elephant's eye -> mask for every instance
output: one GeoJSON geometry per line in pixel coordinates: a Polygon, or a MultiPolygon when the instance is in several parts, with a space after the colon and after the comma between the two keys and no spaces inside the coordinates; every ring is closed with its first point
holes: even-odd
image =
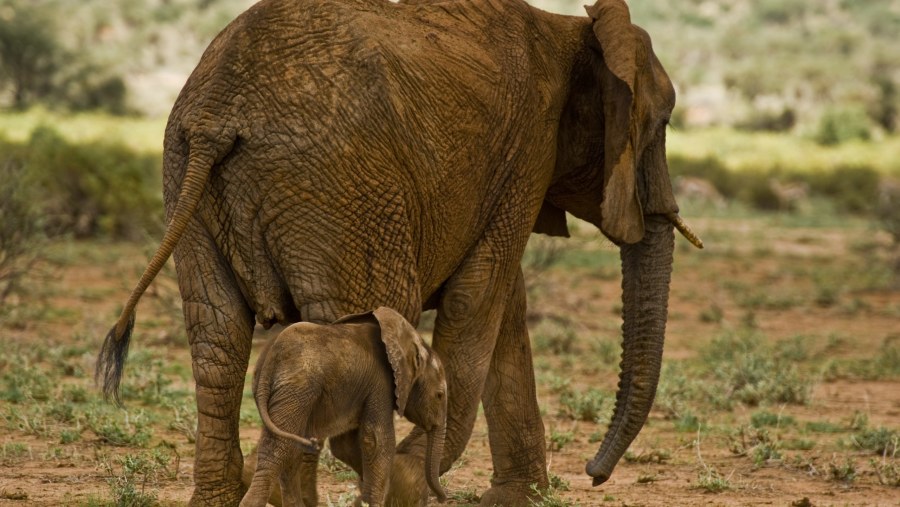
{"type": "Polygon", "coordinates": [[[436,395],[439,400],[444,398],[444,392],[442,391],[438,391],[436,394],[436,395]]]}

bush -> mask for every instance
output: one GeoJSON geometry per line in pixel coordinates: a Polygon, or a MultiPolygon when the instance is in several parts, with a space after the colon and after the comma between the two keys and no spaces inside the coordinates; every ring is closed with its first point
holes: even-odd
{"type": "Polygon", "coordinates": [[[865,111],[857,108],[845,108],[841,109],[832,109],[825,111],[820,119],[814,138],[817,142],[823,145],[835,145],[852,140],[867,140],[871,139],[870,121],[865,111]]]}
{"type": "Polygon", "coordinates": [[[33,204],[44,218],[42,225],[45,231],[52,235],[73,235],[77,237],[90,237],[103,236],[117,238],[138,239],[148,231],[156,233],[162,230],[163,221],[161,196],[160,159],[158,155],[137,154],[121,144],[94,142],[81,145],[72,144],[50,127],[38,127],[33,133],[28,142],[20,146],[6,144],[5,155],[0,156],[0,164],[21,164],[26,175],[24,182],[31,188],[40,189],[40,193],[35,192],[33,204]]]}
{"type": "Polygon", "coordinates": [[[787,132],[794,128],[797,121],[796,114],[791,108],[785,108],[779,111],[755,111],[743,120],[737,123],[735,127],[740,130],[755,131],[780,132],[787,132]]]}
{"type": "MultiPolygon", "coordinates": [[[[20,159],[13,155],[0,162],[0,304],[10,295],[18,290],[21,279],[30,269],[38,257],[38,252],[41,242],[39,211],[32,205],[34,190],[26,185],[24,168],[20,159]]],[[[10,146],[0,143],[0,152],[9,153],[10,146]]]]}
{"type": "Polygon", "coordinates": [[[0,16],[0,88],[8,88],[12,96],[12,107],[21,109],[52,94],[54,87],[54,78],[64,61],[63,52],[57,40],[51,15],[24,3],[12,6],[10,15],[0,16]]]}
{"type": "Polygon", "coordinates": [[[863,166],[840,166],[832,172],[808,178],[812,191],[831,199],[839,210],[855,213],[872,213],[878,200],[880,175],[874,168],[863,166]]]}
{"type": "Polygon", "coordinates": [[[740,188],[738,178],[717,158],[713,157],[697,158],[692,158],[676,155],[668,155],[668,162],[670,175],[673,179],[679,176],[689,176],[703,179],[710,182],[726,198],[735,198],[740,188]]]}
{"type": "Polygon", "coordinates": [[[772,350],[763,344],[761,337],[750,334],[738,335],[726,334],[714,339],[704,354],[706,367],[710,369],[715,379],[709,386],[711,397],[723,406],[729,406],[733,400],[752,407],[764,403],[781,403],[804,404],[809,400],[813,382],[810,377],[799,372],[794,362],[781,358],[772,350]]]}

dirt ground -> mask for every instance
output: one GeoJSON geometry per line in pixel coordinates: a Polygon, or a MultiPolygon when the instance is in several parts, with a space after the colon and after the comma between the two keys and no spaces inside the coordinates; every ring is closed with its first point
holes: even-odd
{"type": "MultiPolygon", "coordinates": [[[[583,466],[594,454],[613,405],[621,309],[617,253],[595,234],[580,232],[569,242],[535,242],[526,271],[529,277],[530,324],[553,488],[537,505],[816,505],[900,505],[900,460],[896,457],[900,432],[900,296],[887,236],[863,221],[842,220],[826,225],[772,215],[691,220],[708,247],[698,252],[678,238],[662,381],[656,406],[643,430],[606,484],[593,489],[583,466]],[[576,409],[572,399],[599,399],[594,408],[576,409]],[[748,380],[755,369],[735,369],[753,363],[764,375],[748,380]]],[[[168,268],[141,304],[125,382],[132,386],[122,411],[102,402],[91,380],[97,348],[144,266],[153,245],[66,242],[51,244],[22,292],[8,299],[0,315],[0,446],[0,505],[144,505],[143,499],[171,506],[186,503],[191,491],[194,413],[189,361],[172,267],[168,268]]],[[[486,424],[480,415],[464,456],[445,477],[451,505],[471,505],[490,484],[491,466],[486,424]]],[[[356,478],[338,463],[324,458],[320,470],[320,497],[324,505],[350,505],[356,478]]],[[[248,386],[242,411],[242,446],[249,451],[260,433],[248,386]]],[[[268,334],[260,331],[254,342],[253,360],[268,334]]],[[[398,420],[401,437],[410,426],[398,420]]]]}

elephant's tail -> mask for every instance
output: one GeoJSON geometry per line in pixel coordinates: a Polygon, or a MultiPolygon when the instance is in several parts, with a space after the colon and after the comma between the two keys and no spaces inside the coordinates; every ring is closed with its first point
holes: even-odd
{"type": "Polygon", "coordinates": [[[185,230],[197,207],[213,166],[223,153],[232,147],[233,141],[224,146],[216,146],[204,137],[196,137],[190,143],[189,157],[177,203],[161,242],[132,293],[119,318],[106,336],[97,361],[95,373],[95,381],[100,382],[102,377],[102,389],[107,400],[111,395],[120,406],[119,386],[135,321],[135,308],[142,295],[167,261],[185,230]]]}
{"type": "Polygon", "coordinates": [[[261,419],[267,429],[277,436],[295,441],[312,451],[317,452],[319,448],[318,441],[314,438],[308,439],[282,430],[271,420],[268,409],[271,395],[271,384],[274,372],[274,368],[269,360],[270,353],[280,336],[274,338],[263,350],[257,362],[257,367],[254,376],[254,396],[261,419]]]}

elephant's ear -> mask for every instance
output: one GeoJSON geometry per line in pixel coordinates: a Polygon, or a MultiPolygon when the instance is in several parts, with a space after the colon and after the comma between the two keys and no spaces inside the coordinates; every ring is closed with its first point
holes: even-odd
{"type": "Polygon", "coordinates": [[[377,320],[381,330],[381,337],[387,352],[388,359],[394,372],[395,392],[398,413],[403,415],[413,385],[420,373],[427,354],[422,340],[412,325],[401,315],[389,307],[380,307],[371,312],[377,320]]]}
{"type": "Polygon", "coordinates": [[[555,206],[546,200],[544,200],[532,230],[533,233],[539,233],[551,236],[566,237],[570,237],[565,215],[565,211],[555,206]]]}
{"type": "Polygon", "coordinates": [[[356,322],[365,321],[371,322],[373,315],[373,311],[368,311],[370,312],[365,312],[353,314],[349,314],[339,318],[331,323],[332,325],[339,324],[343,324],[356,322]]]}
{"type": "Polygon", "coordinates": [[[638,68],[639,35],[631,22],[628,6],[621,0],[599,0],[594,6],[586,6],[587,13],[593,20],[593,31],[601,47],[606,68],[602,73],[601,84],[605,122],[604,129],[604,183],[601,207],[602,218],[601,229],[612,239],[626,243],[634,243],[641,240],[644,234],[643,214],[638,194],[636,168],[635,137],[639,134],[633,120],[635,89],[635,79],[638,68]]]}

